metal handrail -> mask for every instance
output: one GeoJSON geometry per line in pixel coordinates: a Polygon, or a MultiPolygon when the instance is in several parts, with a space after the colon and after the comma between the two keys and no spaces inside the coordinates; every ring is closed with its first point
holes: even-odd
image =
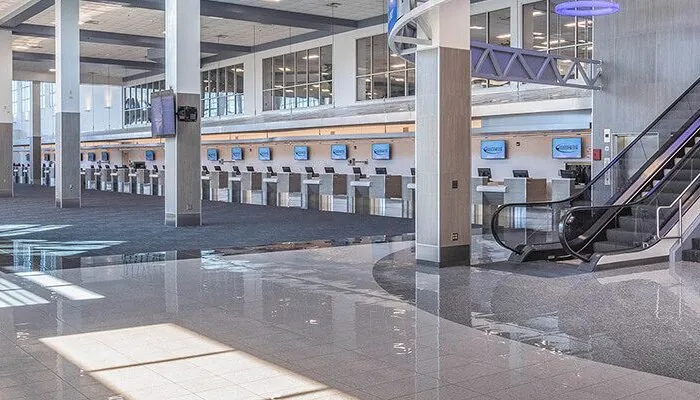
{"type": "Polygon", "coordinates": [[[682,239],[683,235],[683,220],[682,207],[683,203],[682,198],[690,189],[700,179],[700,175],[699,173],[672,203],[666,206],[658,206],[656,210],[656,237],[662,240],[660,232],[660,211],[664,209],[669,209],[673,208],[674,204],[678,203],[679,218],[678,220],[679,228],[678,230],[679,232],[677,237],[673,237],[669,236],[663,239],[682,239]]]}

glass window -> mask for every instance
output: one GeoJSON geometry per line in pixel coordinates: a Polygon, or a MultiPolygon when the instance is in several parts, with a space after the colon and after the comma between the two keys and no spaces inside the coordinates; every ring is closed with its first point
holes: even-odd
{"type": "Polygon", "coordinates": [[[383,34],[357,40],[357,60],[356,97],[358,101],[415,95],[415,70],[413,65],[406,62],[395,54],[391,54],[388,48],[386,34],[383,34]],[[410,91],[407,83],[408,75],[411,77],[410,91]]]}
{"type": "Polygon", "coordinates": [[[272,76],[273,78],[272,65],[272,58],[268,58],[263,60],[263,90],[272,89],[273,83],[272,76]]]}
{"type": "Polygon", "coordinates": [[[510,46],[511,42],[510,23],[510,8],[506,8],[488,13],[488,43],[504,46],[510,46]]]}
{"type": "Polygon", "coordinates": [[[273,58],[273,88],[280,88],[284,87],[284,70],[283,57],[279,56],[273,58]]]}
{"type": "Polygon", "coordinates": [[[295,76],[295,53],[290,53],[283,56],[284,63],[284,73],[285,71],[284,85],[285,87],[292,86],[296,85],[295,76]]]}
{"type": "Polygon", "coordinates": [[[308,83],[307,70],[307,51],[301,51],[296,53],[296,80],[297,84],[303,84],[308,83]]]}
{"type": "Polygon", "coordinates": [[[482,42],[486,43],[488,39],[487,34],[488,17],[487,13],[471,15],[471,27],[470,25],[471,40],[476,41],[482,42]]]}
{"type": "Polygon", "coordinates": [[[320,81],[328,81],[332,80],[332,46],[328,45],[320,48],[320,70],[321,72],[320,81]]]}
{"type": "Polygon", "coordinates": [[[308,82],[311,83],[320,81],[320,53],[318,47],[313,49],[309,49],[307,57],[308,63],[308,82]]]}
{"type": "Polygon", "coordinates": [[[241,64],[234,67],[236,76],[236,88],[235,93],[243,95],[244,91],[244,69],[243,64],[241,64]]]}

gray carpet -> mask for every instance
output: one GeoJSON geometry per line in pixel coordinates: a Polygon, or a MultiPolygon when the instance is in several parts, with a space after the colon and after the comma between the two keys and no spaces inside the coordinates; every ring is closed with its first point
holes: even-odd
{"type": "Polygon", "coordinates": [[[203,227],[172,228],[164,226],[164,198],[158,197],[84,190],[82,209],[57,209],[54,205],[54,188],[16,185],[16,197],[9,199],[0,199],[0,240],[28,240],[37,239],[60,243],[94,241],[123,241],[124,243],[89,250],[81,255],[132,254],[146,252],[173,250],[198,250],[314,240],[340,240],[364,236],[385,235],[397,235],[414,231],[414,220],[385,217],[325,212],[297,209],[203,201],[203,227]],[[47,225],[71,225],[60,229],[29,233],[11,237],[3,237],[3,230],[12,224],[47,225]]]}

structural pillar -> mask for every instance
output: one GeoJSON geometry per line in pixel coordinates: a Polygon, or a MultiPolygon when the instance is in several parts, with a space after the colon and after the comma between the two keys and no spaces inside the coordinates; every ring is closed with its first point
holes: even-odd
{"type": "Polygon", "coordinates": [[[0,75],[0,197],[12,197],[14,193],[13,188],[13,127],[12,102],[12,73],[13,69],[12,56],[12,32],[9,30],[0,30],[0,67],[3,71],[0,75]]]}
{"type": "Polygon", "coordinates": [[[416,258],[419,263],[435,266],[470,265],[471,230],[470,224],[471,126],[470,71],[469,30],[464,28],[464,21],[470,21],[470,0],[453,0],[444,3],[433,11],[431,45],[419,46],[416,56],[416,132],[415,136],[416,178],[416,258]]]}
{"type": "Polygon", "coordinates": [[[41,185],[42,171],[42,164],[41,129],[41,111],[40,94],[41,82],[37,81],[32,81],[32,134],[30,138],[30,147],[29,151],[30,159],[32,183],[35,185],[41,185]]]}
{"type": "Polygon", "coordinates": [[[166,54],[165,66],[166,70],[166,86],[176,93],[176,107],[188,106],[197,108],[198,120],[190,122],[176,121],[176,137],[165,139],[165,224],[171,226],[201,226],[201,137],[200,82],[200,0],[166,0],[165,18],[166,54]]]}
{"type": "Polygon", "coordinates": [[[55,31],[56,55],[56,103],[55,120],[56,144],[56,179],[55,194],[56,206],[62,208],[77,208],[81,206],[80,163],[80,51],[79,28],[79,0],[55,0],[56,27],[55,31]]]}

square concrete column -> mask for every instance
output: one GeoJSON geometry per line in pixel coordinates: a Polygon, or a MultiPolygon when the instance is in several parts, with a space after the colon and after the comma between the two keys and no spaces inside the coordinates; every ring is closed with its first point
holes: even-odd
{"type": "Polygon", "coordinates": [[[165,177],[165,224],[171,226],[201,226],[201,149],[200,70],[200,0],[166,0],[165,20],[166,30],[166,87],[175,91],[177,107],[189,106],[198,108],[197,122],[176,122],[176,137],[165,139],[165,163],[167,170],[165,177]]]}
{"type": "Polygon", "coordinates": [[[465,29],[463,21],[470,21],[470,0],[453,0],[440,6],[433,14],[430,46],[420,46],[416,54],[416,133],[415,138],[416,174],[416,257],[419,263],[437,266],[469,265],[471,238],[470,219],[471,125],[469,29],[465,29]]]}
{"type": "Polygon", "coordinates": [[[30,159],[32,184],[37,185],[41,185],[42,164],[41,129],[41,111],[40,94],[41,82],[33,81],[32,84],[32,93],[31,97],[32,101],[32,118],[31,116],[32,134],[30,137],[30,147],[29,151],[30,159]]]}
{"type": "Polygon", "coordinates": [[[13,69],[12,56],[12,32],[9,30],[0,30],[0,68],[3,72],[0,75],[0,197],[12,197],[14,193],[13,190],[13,126],[12,103],[12,73],[13,69]]]}
{"type": "Polygon", "coordinates": [[[57,101],[55,115],[56,147],[56,179],[55,194],[56,206],[62,208],[77,208],[81,206],[80,151],[80,52],[79,29],[79,0],[56,0],[55,4],[56,26],[56,66],[56,97],[57,101]]]}

